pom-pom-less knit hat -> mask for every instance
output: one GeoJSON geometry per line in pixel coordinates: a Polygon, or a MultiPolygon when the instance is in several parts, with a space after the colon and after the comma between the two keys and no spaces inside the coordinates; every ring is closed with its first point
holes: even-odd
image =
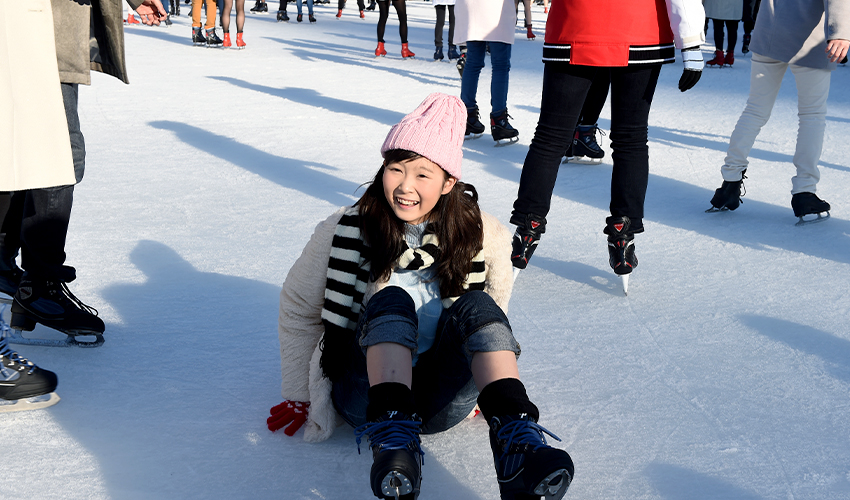
{"type": "Polygon", "coordinates": [[[388,150],[399,149],[413,151],[434,162],[456,179],[461,179],[462,148],[466,127],[467,108],[458,97],[439,93],[432,93],[412,112],[404,117],[400,122],[392,127],[383,144],[381,151],[383,157],[388,150]]]}

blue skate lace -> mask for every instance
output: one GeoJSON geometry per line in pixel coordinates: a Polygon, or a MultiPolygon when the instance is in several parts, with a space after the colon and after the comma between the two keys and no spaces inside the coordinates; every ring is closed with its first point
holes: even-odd
{"type": "Polygon", "coordinates": [[[364,435],[368,436],[371,448],[379,447],[386,450],[406,449],[411,442],[415,443],[416,450],[421,456],[425,456],[421,448],[420,430],[421,422],[410,420],[387,420],[382,422],[367,423],[357,427],[354,431],[359,455],[361,442],[364,435]]]}
{"type": "Polygon", "coordinates": [[[535,422],[521,419],[508,422],[495,434],[500,443],[504,440],[502,459],[508,454],[513,445],[522,446],[520,445],[531,446],[534,451],[547,445],[544,433],[561,442],[561,439],[546,429],[535,422]]]}
{"type": "Polygon", "coordinates": [[[7,357],[12,363],[12,365],[17,364],[21,366],[20,371],[27,367],[29,367],[28,374],[32,374],[37,369],[36,365],[27,359],[22,357],[15,351],[9,348],[7,341],[4,336],[0,340],[0,360],[7,357]]]}

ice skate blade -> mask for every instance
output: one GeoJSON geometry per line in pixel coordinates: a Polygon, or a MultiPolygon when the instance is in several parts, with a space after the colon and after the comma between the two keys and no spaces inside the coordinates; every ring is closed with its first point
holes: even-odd
{"type": "Polygon", "coordinates": [[[495,143],[494,147],[501,147],[513,144],[517,142],[518,142],[518,136],[513,137],[501,139],[496,140],[496,145],[495,143]]]}
{"type": "Polygon", "coordinates": [[[575,156],[571,157],[566,157],[563,163],[579,164],[588,165],[600,165],[602,162],[602,158],[592,158],[584,156],[575,156]]]}
{"type": "Polygon", "coordinates": [[[381,484],[382,493],[386,496],[398,500],[403,495],[408,495],[413,491],[413,487],[410,481],[406,476],[395,471],[390,471],[384,478],[381,484]]]}
{"type": "Polygon", "coordinates": [[[33,410],[45,408],[55,405],[60,401],[60,397],[54,392],[39,396],[17,400],[0,400],[0,413],[16,412],[33,410]]]}
{"type": "Polygon", "coordinates": [[[477,139],[483,136],[483,133],[474,133],[470,134],[466,134],[464,137],[464,140],[472,140],[477,139]]]}
{"type": "Polygon", "coordinates": [[[809,220],[804,219],[805,215],[804,216],[800,216],[798,221],[794,226],[803,226],[823,222],[830,218],[830,214],[827,210],[825,217],[822,213],[814,214],[805,214],[808,215],[817,215],[817,217],[813,219],[807,219],[809,220]]]}
{"type": "Polygon", "coordinates": [[[89,348],[102,346],[105,341],[102,334],[90,333],[82,333],[75,335],[66,334],[66,339],[53,339],[31,338],[23,337],[21,330],[10,330],[6,335],[9,342],[22,345],[28,345],[50,347],[78,347],[89,348]],[[89,338],[93,337],[92,341],[84,340],[77,340],[77,336],[89,338]]]}
{"type": "Polygon", "coordinates": [[[628,296],[628,292],[629,278],[630,274],[623,274],[625,275],[620,275],[622,282],[624,294],[626,296],[628,296]]]}
{"type": "Polygon", "coordinates": [[[518,268],[514,267],[513,270],[513,279],[514,283],[519,274],[521,270],[518,268]]]}
{"type": "Polygon", "coordinates": [[[730,211],[730,209],[726,207],[718,208],[713,206],[706,210],[705,209],[705,213],[712,213],[730,211]]]}
{"type": "Polygon", "coordinates": [[[560,469],[551,473],[538,484],[534,491],[534,495],[541,495],[546,500],[560,500],[565,494],[571,481],[569,474],[566,469],[560,469]]]}

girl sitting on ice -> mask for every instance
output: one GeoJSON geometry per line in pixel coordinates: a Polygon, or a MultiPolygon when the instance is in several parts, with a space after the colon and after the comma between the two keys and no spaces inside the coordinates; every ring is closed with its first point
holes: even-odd
{"type": "Polygon", "coordinates": [[[306,422],[304,440],[316,442],[329,438],[337,425],[337,415],[354,428],[358,446],[366,437],[374,455],[369,482],[376,497],[415,499],[420,489],[422,455],[419,434],[442,432],[461,422],[478,405],[487,420],[502,498],[561,499],[573,476],[573,463],[565,451],[547,446],[537,407],[530,401],[519,378],[516,359],[520,352],[505,313],[512,289],[511,235],[498,221],[480,211],[474,186],[461,182],[462,145],[466,126],[466,106],[456,97],[434,93],[391,129],[382,147],[383,164],[359,201],[322,222],[289,272],[281,291],[279,329],[284,402],[272,408],[268,426],[273,431],[288,426],[284,432],[290,436],[306,422]]]}

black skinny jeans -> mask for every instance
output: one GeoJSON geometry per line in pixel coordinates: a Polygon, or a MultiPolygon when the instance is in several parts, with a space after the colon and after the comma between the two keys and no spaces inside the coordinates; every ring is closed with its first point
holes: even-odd
{"type": "Polygon", "coordinates": [[[648,148],[648,116],[661,68],[661,64],[608,68],[586,66],[546,64],[544,71],[542,99],[538,124],[523,166],[511,222],[515,224],[524,223],[526,213],[544,217],[548,214],[562,156],[571,141],[581,110],[593,81],[599,72],[610,71],[611,85],[611,142],[613,166],[611,185],[610,211],[612,216],[627,216],[632,221],[631,226],[634,233],[643,232],[644,203],[648,180],[649,165],[648,148]]]}

